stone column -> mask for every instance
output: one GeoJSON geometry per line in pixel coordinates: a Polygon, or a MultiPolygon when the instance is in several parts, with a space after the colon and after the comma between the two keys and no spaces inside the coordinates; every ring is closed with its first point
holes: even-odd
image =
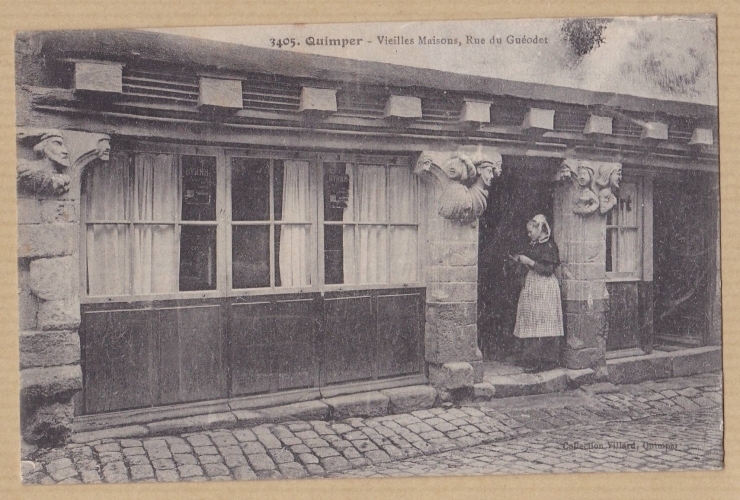
{"type": "Polygon", "coordinates": [[[574,369],[593,368],[597,378],[605,378],[607,374],[605,357],[608,328],[606,313],[609,299],[606,287],[606,213],[614,206],[607,196],[612,193],[608,184],[609,172],[621,172],[621,165],[612,163],[567,160],[559,175],[559,184],[554,197],[554,235],[560,250],[561,266],[559,270],[563,303],[565,331],[565,343],[561,361],[566,368],[574,369]],[[601,185],[596,185],[597,178],[601,181],[601,185]]]}
{"type": "Polygon", "coordinates": [[[106,135],[72,131],[36,130],[22,129],[18,135],[18,248],[20,327],[21,431],[26,451],[37,445],[52,446],[63,443],[71,432],[73,409],[72,397],[82,388],[79,329],[80,322],[79,279],[79,250],[80,180],[84,167],[93,160],[108,160],[110,138],[106,135]]]}
{"type": "Polygon", "coordinates": [[[425,343],[425,352],[430,381],[437,389],[443,400],[471,396],[475,384],[483,381],[482,355],[477,345],[478,218],[487,206],[487,188],[494,177],[500,174],[501,156],[494,150],[461,147],[450,151],[426,151],[421,154],[414,172],[429,180],[427,259],[427,285],[425,343]]]}

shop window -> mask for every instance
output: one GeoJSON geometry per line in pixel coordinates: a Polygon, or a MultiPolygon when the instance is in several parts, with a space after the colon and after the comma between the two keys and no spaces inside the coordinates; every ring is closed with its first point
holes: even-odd
{"type": "Polygon", "coordinates": [[[231,161],[232,253],[232,288],[239,289],[278,287],[307,287],[312,285],[311,255],[313,246],[310,241],[313,215],[309,174],[309,162],[304,160],[275,160],[260,158],[233,157],[231,161]]]}
{"type": "Polygon", "coordinates": [[[626,180],[621,182],[618,194],[618,203],[612,210],[607,213],[606,246],[606,266],[607,278],[614,279],[640,279],[642,270],[642,247],[641,243],[642,221],[642,208],[641,187],[639,182],[626,180]]]}
{"type": "Polygon", "coordinates": [[[419,185],[417,179],[408,167],[346,162],[324,162],[324,255],[325,283],[330,284],[402,284],[418,282],[418,235],[419,231],[418,210],[419,185]]]}
{"type": "Polygon", "coordinates": [[[253,156],[226,153],[223,149],[183,146],[155,148],[151,145],[140,145],[141,151],[116,152],[105,167],[93,168],[85,176],[82,193],[84,285],[85,295],[93,301],[136,296],[178,297],[183,292],[212,292],[186,296],[217,296],[229,293],[264,293],[376,286],[389,287],[419,283],[420,182],[403,159],[375,157],[349,158],[345,161],[313,161],[309,155],[288,154],[253,156]]]}
{"type": "Polygon", "coordinates": [[[86,175],[83,196],[83,212],[85,219],[85,256],[88,296],[104,296],[161,294],[193,290],[212,290],[216,288],[216,161],[215,157],[177,156],[170,154],[144,153],[128,154],[121,153],[113,155],[107,167],[94,169],[86,175]]]}

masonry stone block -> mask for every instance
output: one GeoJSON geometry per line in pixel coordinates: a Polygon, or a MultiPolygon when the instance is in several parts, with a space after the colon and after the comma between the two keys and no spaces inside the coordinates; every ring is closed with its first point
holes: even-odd
{"type": "Polygon", "coordinates": [[[390,402],[390,398],[380,392],[375,391],[328,398],[322,401],[331,407],[331,414],[332,418],[339,420],[352,417],[367,417],[382,416],[387,414],[390,402]]]}
{"type": "Polygon", "coordinates": [[[80,310],[79,301],[76,296],[68,299],[62,300],[40,301],[37,316],[37,323],[39,328],[43,330],[51,330],[74,329],[78,328],[80,323],[80,310]]]}
{"type": "Polygon", "coordinates": [[[449,266],[438,265],[434,266],[429,266],[427,273],[427,282],[439,283],[460,282],[474,283],[477,282],[478,276],[478,270],[477,265],[465,266],[449,266]]]}
{"type": "Polygon", "coordinates": [[[478,256],[478,249],[476,243],[448,243],[447,253],[444,258],[446,264],[452,266],[472,266],[477,264],[478,256]]]}
{"type": "Polygon", "coordinates": [[[74,254],[76,250],[78,225],[74,224],[30,224],[30,225],[18,225],[18,258],[31,257],[53,257],[74,254]]]}
{"type": "Polygon", "coordinates": [[[574,349],[566,348],[563,353],[563,362],[566,368],[573,369],[593,368],[603,363],[605,355],[605,349],[601,348],[594,348],[574,349]]]}
{"type": "Polygon", "coordinates": [[[36,406],[39,402],[50,401],[67,401],[78,391],[82,388],[82,376],[80,364],[62,366],[29,368],[21,370],[20,378],[21,382],[21,395],[22,405],[28,407],[36,406]]]}
{"type": "Polygon", "coordinates": [[[440,219],[443,221],[443,232],[437,234],[438,237],[443,235],[443,241],[452,242],[469,242],[474,243],[477,247],[478,237],[478,221],[456,221],[444,219],[440,219]]]}
{"type": "Polygon", "coordinates": [[[477,383],[483,382],[484,378],[484,363],[481,359],[474,361],[468,361],[471,366],[473,367],[474,371],[474,382],[477,383]]]}
{"type": "Polygon", "coordinates": [[[290,420],[323,420],[328,418],[330,410],[328,405],[320,401],[307,401],[263,409],[259,411],[267,418],[267,421],[275,423],[290,420]]]}
{"type": "Polygon", "coordinates": [[[453,362],[440,365],[429,364],[429,381],[436,387],[447,390],[459,389],[474,386],[474,370],[470,363],[466,362],[453,362]]]}
{"type": "Polygon", "coordinates": [[[49,199],[51,200],[41,200],[41,216],[42,222],[49,223],[70,223],[79,221],[78,203],[71,201],[49,199]]]}
{"type": "Polygon", "coordinates": [[[19,225],[32,224],[38,224],[43,221],[42,214],[42,206],[41,201],[35,198],[19,197],[17,201],[17,221],[19,225]]]}
{"type": "Polygon", "coordinates": [[[20,335],[20,368],[27,368],[68,365],[80,362],[80,339],[76,331],[22,331],[20,335]]]}
{"type": "Polygon", "coordinates": [[[426,409],[433,407],[437,397],[437,392],[433,387],[424,385],[412,386],[388,389],[379,391],[390,399],[389,413],[397,414],[426,409]]]}
{"type": "Polygon", "coordinates": [[[36,259],[30,262],[30,283],[31,291],[38,297],[46,301],[61,300],[69,298],[76,295],[78,278],[77,259],[71,256],[47,258],[36,259]]]}
{"type": "Polygon", "coordinates": [[[672,376],[677,377],[682,377],[722,370],[722,352],[721,348],[712,346],[693,350],[686,353],[677,352],[672,359],[672,376]]]}
{"type": "Polygon", "coordinates": [[[589,348],[597,348],[606,349],[607,319],[605,312],[589,311],[591,312],[572,313],[566,312],[564,316],[564,322],[566,333],[565,338],[567,347],[574,350],[589,348]]]}
{"type": "Polygon", "coordinates": [[[474,400],[477,401],[488,401],[495,397],[496,390],[495,386],[487,382],[480,382],[474,384],[473,388],[474,400]]]}
{"type": "Polygon", "coordinates": [[[28,330],[36,328],[36,321],[38,309],[38,300],[36,296],[31,293],[30,276],[30,259],[20,259],[18,269],[19,305],[20,326],[21,330],[28,330]]]}
{"type": "Polygon", "coordinates": [[[672,361],[671,356],[663,353],[655,353],[650,355],[628,358],[609,360],[607,362],[609,381],[615,384],[630,384],[642,382],[648,380],[670,378],[672,374],[672,361]]]}
{"type": "Polygon", "coordinates": [[[425,346],[426,360],[430,362],[439,364],[447,362],[466,360],[476,360],[478,351],[476,333],[474,332],[476,325],[459,326],[453,323],[445,322],[437,322],[437,324],[429,324],[425,334],[425,346]]]}
{"type": "Polygon", "coordinates": [[[22,415],[22,425],[21,432],[24,441],[31,444],[46,447],[54,447],[63,445],[73,432],[73,421],[74,407],[71,401],[64,402],[55,402],[35,408],[35,410],[22,415]]]}
{"type": "Polygon", "coordinates": [[[435,302],[472,302],[477,301],[477,283],[430,283],[427,288],[427,295],[430,301],[435,302]]]}

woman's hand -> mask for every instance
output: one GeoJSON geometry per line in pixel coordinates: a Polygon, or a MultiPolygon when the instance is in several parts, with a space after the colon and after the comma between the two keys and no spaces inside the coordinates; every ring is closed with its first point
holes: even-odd
{"type": "Polygon", "coordinates": [[[530,258],[524,255],[519,254],[517,255],[510,255],[509,258],[516,262],[526,265],[526,266],[530,267],[534,266],[535,262],[530,258]]]}

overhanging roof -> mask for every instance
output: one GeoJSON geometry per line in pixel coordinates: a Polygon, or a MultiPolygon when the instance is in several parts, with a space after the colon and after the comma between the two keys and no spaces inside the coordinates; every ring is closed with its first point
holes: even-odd
{"type": "Polygon", "coordinates": [[[594,107],[603,107],[642,113],[663,113],[669,115],[717,120],[717,106],[648,98],[612,93],[470,75],[390,64],[274,50],[180,36],[132,30],[90,30],[85,31],[29,32],[18,34],[19,38],[39,37],[41,54],[55,58],[79,58],[109,60],[123,62],[142,60],[185,65],[225,72],[239,73],[252,72],[284,75],[293,77],[403,87],[424,87],[458,92],[539,100],[594,107]]]}

